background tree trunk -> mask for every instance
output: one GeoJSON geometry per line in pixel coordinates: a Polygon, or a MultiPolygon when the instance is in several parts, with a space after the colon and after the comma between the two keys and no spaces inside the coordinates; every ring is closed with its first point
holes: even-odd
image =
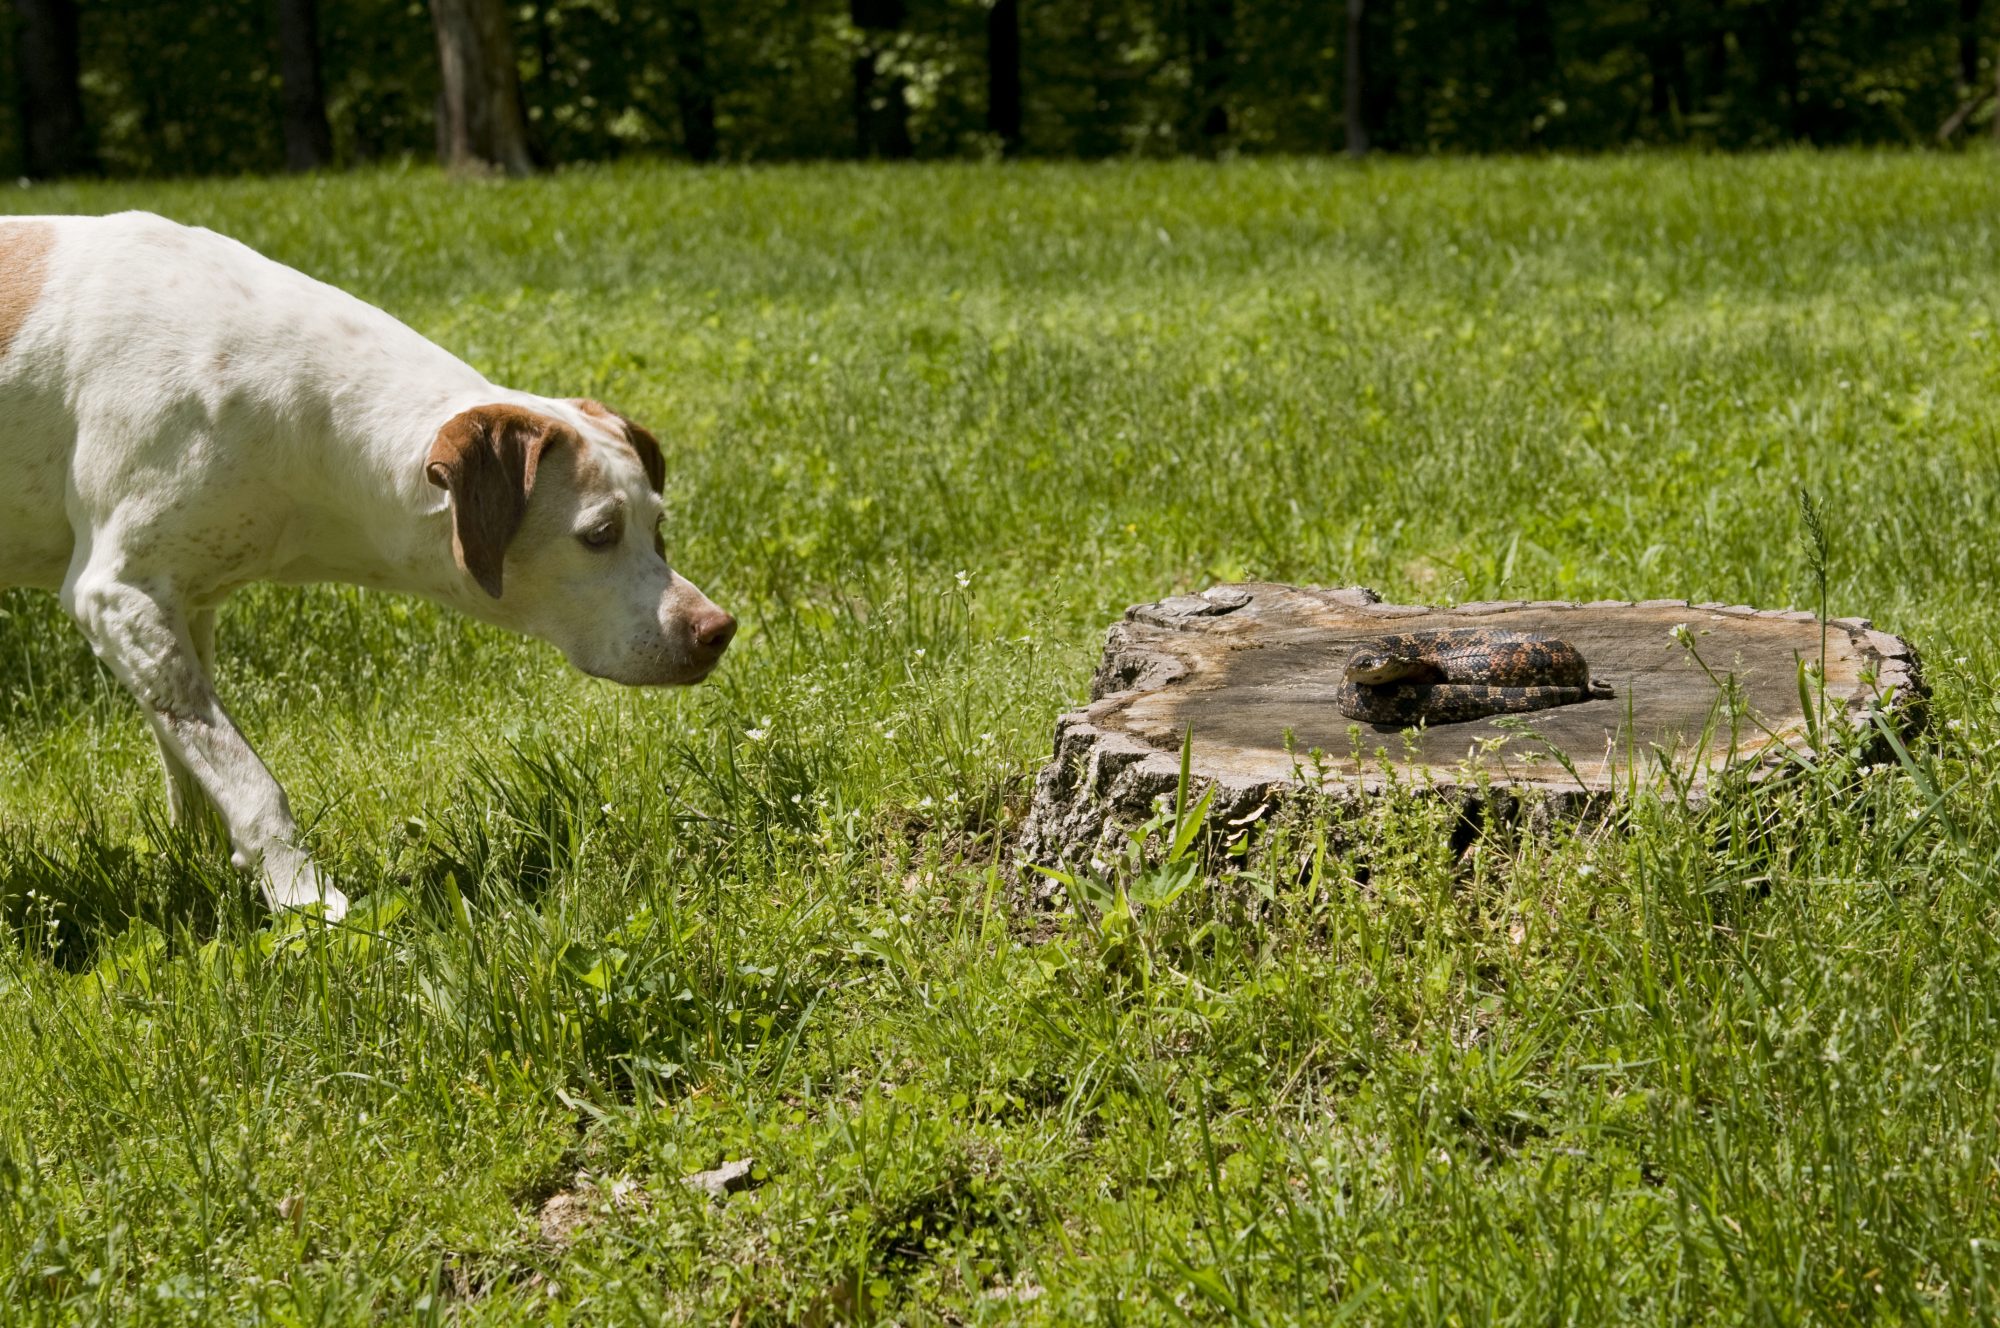
{"type": "Polygon", "coordinates": [[[1644,43],[1649,75],[1650,113],[1656,124],[1665,125],[1677,115],[1685,115],[1689,109],[1686,42],[1679,6],[1674,0],[1652,0],[1648,13],[1648,30],[1644,43]]]}
{"type": "Polygon", "coordinates": [[[1703,109],[1722,98],[1727,91],[1730,68],[1730,14],[1725,0],[1713,0],[1709,11],[1705,57],[1701,64],[1703,78],[1698,102],[1703,109]]]}
{"type": "Polygon", "coordinates": [[[700,11],[691,1],[672,6],[668,16],[677,70],[676,98],[686,149],[691,159],[704,163],[714,161],[719,153],[714,88],[709,72],[706,32],[700,11]]]}
{"type": "Polygon", "coordinates": [[[905,21],[904,0],[850,0],[850,15],[853,26],[862,33],[861,45],[853,61],[854,103],[857,154],[863,157],[908,158],[912,153],[905,79],[901,75],[882,70],[882,57],[894,51],[895,37],[905,21]]]}
{"type": "Polygon", "coordinates": [[[437,40],[441,81],[438,129],[439,159],[449,168],[497,169],[513,175],[530,174],[534,168],[521,101],[513,40],[503,0],[432,0],[431,8],[437,40]]]}
{"type": "Polygon", "coordinates": [[[14,8],[20,20],[15,51],[23,145],[23,173],[38,178],[93,172],[98,164],[83,109],[80,85],[80,51],[78,11],[74,0],[15,0],[14,8]]]}
{"type": "Polygon", "coordinates": [[[1801,71],[1799,58],[1801,31],[1805,15],[1802,0],[1774,0],[1753,13],[1761,14],[1762,22],[1759,32],[1758,73],[1764,87],[1777,96],[1784,113],[1783,122],[1787,135],[1795,139],[1807,138],[1807,117],[1803,107],[1801,71]]]}
{"type": "Polygon", "coordinates": [[[1211,154],[1223,147],[1229,133],[1228,97],[1234,29],[1234,0],[1189,0],[1188,17],[1196,141],[1200,151],[1211,154]]]}
{"type": "Polygon", "coordinates": [[[1348,156],[1358,159],[1366,155],[1370,147],[1365,112],[1365,0],[1346,0],[1346,20],[1343,56],[1343,110],[1345,149],[1348,156]]]}
{"type": "Polygon", "coordinates": [[[1513,23],[1514,48],[1511,81],[1514,91],[1504,100],[1511,124],[1496,125],[1503,137],[1493,145],[1504,150],[1517,146],[1526,148],[1545,141],[1543,132],[1551,126],[1547,108],[1561,91],[1560,65],[1555,42],[1554,19],[1548,0],[1508,0],[1513,23]]]}
{"type": "Polygon", "coordinates": [[[1959,0],[1958,61],[1962,88],[1969,89],[1975,88],[1980,84],[1979,61],[1979,21],[1983,0],[1959,0]]]}
{"type": "Polygon", "coordinates": [[[1018,153],[1022,143],[1022,114],[1020,52],[1020,0],[992,0],[987,15],[989,81],[988,86],[988,131],[999,139],[1006,155],[1018,153]]]}
{"type": "Polygon", "coordinates": [[[281,102],[287,169],[294,171],[308,171],[331,166],[333,158],[332,138],[325,112],[318,30],[318,0],[277,0],[276,15],[282,86],[281,102]]]}

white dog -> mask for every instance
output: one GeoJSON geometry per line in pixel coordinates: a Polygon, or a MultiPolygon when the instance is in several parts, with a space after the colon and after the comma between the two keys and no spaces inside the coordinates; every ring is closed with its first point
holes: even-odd
{"type": "Polygon", "coordinates": [[[347,902],[301,850],[286,795],[219,703],[211,678],[216,605],[244,583],[341,581],[422,596],[557,645],[579,670],[634,686],[696,683],[717,665],[736,623],[666,564],[659,532],[663,457],[653,436],[591,400],[543,398],[501,388],[385,313],[211,232],[131,212],[123,215],[0,220],[0,585],[50,588],[151,719],[167,771],[170,805],[177,820],[210,803],[229,834],[236,866],[257,870],[273,909],[318,904],[337,918],[347,902]]]}

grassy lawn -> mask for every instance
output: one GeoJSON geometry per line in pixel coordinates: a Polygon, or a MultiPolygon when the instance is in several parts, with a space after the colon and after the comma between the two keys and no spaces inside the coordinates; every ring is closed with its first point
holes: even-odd
{"type": "Polygon", "coordinates": [[[220,229],[386,308],[505,383],[610,401],[668,440],[669,552],[746,627],[715,681],[684,694],[631,694],[572,674],[553,652],[406,602],[341,588],[244,593],[221,619],[222,689],[371,927],[329,938],[276,932],[217,852],[168,829],[150,737],[47,595],[0,595],[0,1314],[7,1322],[842,1322],[1740,1322],[1983,1318],[2000,1307],[2000,691],[2000,175],[1989,157],[1779,155],[1744,159],[591,171],[489,187],[396,171],[327,180],[9,189],[10,211],[153,210],[220,229]],[[1830,606],[1912,637],[1937,691],[1919,779],[1857,768],[1692,811],[1647,798],[1609,829],[1534,840],[1498,827],[1461,863],[1440,810],[1391,799],[1342,826],[1300,817],[1279,850],[1126,915],[1034,908],[1013,883],[1013,836],[1056,714],[1083,694],[1105,627],[1127,604],[1242,576],[1374,587],[1394,599],[1685,597],[1786,607],[1818,597],[1800,541],[1799,487],[1827,511],[1830,606]],[[747,1156],[751,1184],[714,1201],[679,1178],[747,1156]]]}

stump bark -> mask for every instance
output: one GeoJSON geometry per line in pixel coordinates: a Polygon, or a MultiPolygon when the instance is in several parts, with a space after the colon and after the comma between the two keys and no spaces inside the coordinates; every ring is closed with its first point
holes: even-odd
{"type": "Polygon", "coordinates": [[[1747,766],[1754,779],[1793,765],[1785,750],[1808,752],[1811,726],[1799,687],[1798,663],[1824,660],[1824,703],[1814,682],[1809,703],[1834,725],[1873,728],[1877,710],[1901,732],[1921,722],[1924,691],[1918,655],[1906,642],[1854,617],[1821,622],[1809,612],[1683,601],[1487,602],[1441,607],[1386,604],[1369,591],[1244,583],[1136,607],[1110,629],[1088,705],[1057,720],[1054,757],[1040,774],[1023,835],[1023,856],[1044,865],[1081,862],[1106,849],[1176,787],[1183,734],[1191,733],[1191,779],[1215,790],[1211,814],[1244,825],[1304,789],[1343,799],[1378,792],[1392,781],[1467,802],[1503,798],[1531,817],[1574,814],[1628,791],[1656,786],[1670,769],[1688,797],[1700,801],[1719,772],[1747,766]],[[1613,697],[1531,713],[1399,732],[1352,722],[1333,702],[1350,649],[1372,635],[1477,626],[1542,632],[1574,643],[1613,697]],[[1686,625],[1693,652],[1676,638],[1686,625]]]}

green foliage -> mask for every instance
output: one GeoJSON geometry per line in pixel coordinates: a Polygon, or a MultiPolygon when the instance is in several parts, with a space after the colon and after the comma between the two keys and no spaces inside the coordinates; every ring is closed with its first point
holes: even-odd
{"type": "MultiPolygon", "coordinates": [[[[1960,42],[1974,43],[1977,89],[1992,87],[2000,8],[1951,0],[1395,0],[1368,5],[1364,106],[1372,139],[1402,152],[1593,151],[1632,145],[1927,144],[1965,99],[1960,42]]],[[[509,7],[532,140],[549,164],[690,151],[682,100],[712,98],[720,155],[733,161],[841,157],[855,154],[854,61],[865,49],[846,0],[539,0],[509,7]]],[[[1025,151],[1046,157],[1248,151],[1315,154],[1342,145],[1343,7],[1268,0],[1092,0],[1092,4],[1021,5],[1025,151]],[[1208,33],[1221,42],[1218,61],[1197,64],[1208,33]],[[1224,117],[1219,136],[1209,118],[1209,79],[1224,117]]],[[[81,0],[84,89],[105,170],[118,175],[273,172],[283,163],[273,8],[236,0],[81,0]]],[[[428,8],[411,0],[331,0],[320,7],[327,107],[342,165],[431,154],[438,79],[428,8]]],[[[874,58],[881,77],[907,102],[912,146],[919,157],[985,156],[1002,148],[987,128],[987,10],[984,0],[912,0],[874,58]]],[[[19,158],[12,61],[4,60],[0,162],[19,158]]],[[[1981,137],[1993,112],[1974,108],[1959,137],[1981,137]]]]}
{"type": "Polygon", "coordinates": [[[40,188],[8,195],[20,211],[154,209],[225,231],[384,306],[504,382],[610,400],[668,440],[670,553],[745,625],[718,677],[692,692],[640,694],[579,678],[551,651],[411,602],[340,588],[246,590],[221,617],[222,689],[359,907],[347,929],[270,921],[215,848],[166,827],[151,738],[46,595],[0,595],[0,1316],[10,1322],[1217,1322],[1972,1321],[1995,1311],[2000,794],[1996,298],[1979,256],[2000,249],[2000,178],[1972,157],[1786,154],[1710,159],[663,169],[634,164],[477,185],[401,169],[322,179],[40,188]],[[1635,796],[1618,826],[1537,839],[1396,793],[1350,815],[1307,806],[1267,827],[1247,857],[1190,785],[1127,845],[1039,906],[1011,863],[1011,838],[1057,711],[1084,693],[1105,626],[1129,603],[1248,576],[1373,585],[1394,598],[1685,597],[1867,614],[1920,644],[1935,688],[1930,732],[1901,748],[1836,742],[1794,777],[1687,806],[1670,786],[1635,796]],[[679,1179],[748,1156],[754,1170],[721,1201],[679,1179]]]}

